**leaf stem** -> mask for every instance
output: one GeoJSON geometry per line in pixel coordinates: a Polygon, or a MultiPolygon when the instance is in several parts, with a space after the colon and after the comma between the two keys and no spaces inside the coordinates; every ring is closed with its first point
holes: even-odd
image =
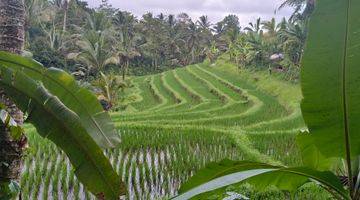
{"type": "Polygon", "coordinates": [[[347,48],[348,39],[349,25],[349,18],[350,4],[351,0],[347,0],[348,4],[346,12],[347,18],[346,22],[345,43],[343,63],[343,72],[342,76],[343,80],[342,79],[343,104],[344,116],[345,146],[346,159],[348,175],[348,179],[350,194],[352,194],[353,188],[353,182],[351,164],[351,155],[350,138],[349,134],[348,113],[347,97],[346,88],[346,77],[347,79],[346,72],[346,68],[347,48]]]}

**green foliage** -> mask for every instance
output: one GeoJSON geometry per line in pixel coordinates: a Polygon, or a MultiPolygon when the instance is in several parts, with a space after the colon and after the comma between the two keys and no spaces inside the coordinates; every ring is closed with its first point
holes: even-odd
{"type": "Polygon", "coordinates": [[[33,54],[33,58],[44,65],[44,66],[55,67],[62,69],[67,69],[67,65],[63,57],[59,51],[51,49],[42,41],[35,41],[31,47],[31,49],[30,49],[33,54]]]}
{"type": "Polygon", "coordinates": [[[343,199],[349,199],[347,192],[337,177],[330,172],[321,172],[304,167],[290,168],[286,168],[260,163],[242,161],[236,162],[228,160],[225,160],[218,163],[209,164],[206,168],[202,169],[185,184],[180,188],[180,193],[183,193],[173,199],[189,199],[199,194],[224,187],[230,185],[246,181],[256,185],[261,188],[265,188],[269,185],[275,185],[283,190],[293,190],[302,185],[310,179],[324,185],[326,187],[337,192],[343,199]]]}
{"type": "Polygon", "coordinates": [[[21,139],[24,133],[24,129],[14,120],[8,112],[7,110],[8,108],[4,105],[0,105],[0,124],[2,124],[2,125],[10,130],[10,136],[11,136],[13,140],[18,141],[21,139]]]}
{"type": "Polygon", "coordinates": [[[15,198],[18,196],[21,190],[19,185],[18,183],[14,181],[9,181],[11,182],[1,182],[0,185],[0,200],[7,200],[15,198]]]}
{"type": "Polygon", "coordinates": [[[42,136],[51,140],[65,151],[76,170],[77,177],[84,183],[87,188],[95,194],[111,199],[116,199],[122,194],[124,194],[124,188],[117,175],[113,170],[109,162],[95,142],[89,135],[83,126],[79,117],[71,110],[66,107],[57,97],[53,95],[40,83],[30,78],[20,71],[14,71],[1,64],[1,86],[5,91],[14,101],[19,108],[28,114],[27,121],[35,125],[38,131],[42,136]],[[46,124],[42,119],[46,119],[46,124]]]}
{"type": "Polygon", "coordinates": [[[296,81],[299,79],[299,73],[300,71],[299,62],[302,55],[307,32],[306,25],[306,21],[298,20],[287,20],[284,18],[280,23],[276,23],[275,19],[268,21],[263,21],[259,18],[255,23],[250,23],[249,26],[244,29],[247,33],[241,33],[234,37],[229,37],[234,39],[228,39],[228,48],[227,53],[230,57],[230,61],[236,64],[240,68],[264,69],[268,69],[270,73],[274,72],[283,76],[285,80],[296,81]]]}
{"type": "MultiPolygon", "coordinates": [[[[271,184],[285,190],[292,190],[297,188],[309,179],[316,182],[324,187],[337,199],[359,199],[358,157],[359,153],[359,137],[356,131],[358,127],[358,106],[355,102],[358,98],[359,84],[357,80],[359,57],[359,51],[358,47],[359,37],[356,33],[359,31],[357,11],[360,7],[360,3],[353,1],[337,1],[319,1],[316,9],[310,21],[309,34],[305,53],[302,62],[302,89],[304,97],[301,106],[302,113],[310,133],[303,133],[297,138],[302,154],[304,167],[279,167],[250,162],[228,162],[210,164],[208,168],[201,170],[183,186],[186,192],[174,199],[187,199],[201,193],[244,181],[248,181],[261,188],[271,184]],[[338,164],[341,158],[344,162],[346,183],[342,183],[340,178],[332,172],[326,171],[338,164]],[[329,20],[333,23],[323,23],[329,20]]],[[[273,23],[266,25],[272,29],[273,23]]]]}
{"type": "MultiPolygon", "coordinates": [[[[28,48],[33,51],[34,57],[44,63],[56,64],[59,69],[65,67],[82,79],[89,80],[100,75],[99,71],[113,70],[121,67],[124,76],[129,73],[137,75],[150,74],[164,71],[176,67],[203,62],[206,58],[213,62],[221,54],[228,51],[232,61],[243,67],[268,68],[281,66],[286,68],[287,79],[297,79],[299,70],[292,70],[292,64],[297,66],[303,51],[304,40],[306,35],[305,27],[306,21],[304,17],[294,17],[290,20],[276,23],[275,18],[264,22],[260,18],[241,31],[238,17],[230,14],[213,26],[206,15],[194,21],[185,13],[175,16],[161,14],[157,16],[152,13],[148,13],[139,18],[126,11],[120,11],[113,8],[107,3],[97,9],[89,9],[84,2],[74,1],[60,1],[54,4],[46,0],[31,0],[27,5],[27,11],[30,17],[28,32],[29,41],[28,48]],[[273,62],[269,60],[270,55],[283,53],[291,63],[285,63],[273,62]],[[246,45],[236,44],[239,38],[246,38],[246,45]]],[[[287,1],[281,7],[286,5],[300,7],[309,2],[301,1],[287,1]]]]}
{"type": "Polygon", "coordinates": [[[75,60],[81,63],[82,67],[78,70],[86,77],[91,76],[95,76],[109,64],[118,64],[117,58],[114,53],[109,46],[109,44],[112,41],[108,39],[108,33],[104,31],[105,32],[99,32],[92,30],[83,35],[81,39],[75,42],[79,49],[79,51],[75,53],[69,53],[67,56],[68,59],[75,60]]]}
{"type": "MultiPolygon", "coordinates": [[[[301,163],[300,157],[291,157],[298,154],[298,149],[295,143],[295,135],[304,125],[298,112],[298,103],[301,98],[300,86],[290,84],[264,72],[255,73],[247,69],[239,71],[236,66],[224,60],[218,60],[215,67],[207,64],[189,66],[185,68],[180,68],[157,75],[137,77],[132,77],[131,83],[135,86],[126,88],[129,93],[137,97],[128,103],[128,109],[110,113],[122,138],[122,144],[116,148],[106,151],[106,155],[110,160],[122,179],[126,184],[129,196],[141,199],[170,198],[176,194],[180,183],[186,182],[195,172],[209,163],[227,158],[237,160],[243,159],[258,161],[267,161],[278,165],[282,163],[291,166],[301,163]],[[175,101],[175,97],[181,100],[181,104],[175,101]],[[222,97],[227,99],[224,103],[222,97]]],[[[23,199],[30,199],[40,193],[33,189],[33,185],[40,186],[47,176],[58,176],[58,181],[54,180],[46,188],[55,197],[55,190],[59,191],[59,195],[78,196],[85,195],[90,198],[92,197],[81,190],[76,191],[78,180],[73,177],[73,170],[67,167],[67,161],[62,153],[53,145],[37,136],[34,129],[27,125],[26,130],[32,149],[26,159],[36,170],[31,170],[24,174],[21,186],[26,189],[23,194],[23,199]],[[50,170],[52,165],[56,166],[54,171],[50,170]],[[55,189],[58,184],[62,184],[61,188],[55,189]]],[[[252,199],[286,199],[285,195],[275,188],[261,192],[251,188],[244,188],[240,193],[252,199]]],[[[326,199],[327,195],[323,193],[312,193],[319,190],[313,185],[303,190],[303,195],[295,195],[300,199],[307,195],[316,199],[326,199]]]]}
{"type": "MultiPolygon", "coordinates": [[[[55,66],[66,66],[73,72],[78,72],[79,78],[89,81],[95,79],[104,94],[116,105],[118,88],[117,79],[107,75],[103,77],[99,72],[122,68],[123,75],[146,74],[166,71],[173,68],[201,62],[206,58],[215,63],[214,67],[204,66],[194,66],[154,76],[135,77],[133,81],[135,87],[125,89],[136,94],[133,102],[129,103],[129,109],[113,114],[125,144],[112,150],[107,150],[106,154],[127,184],[130,198],[145,199],[167,198],[175,194],[179,184],[186,181],[189,176],[210,161],[218,161],[224,158],[261,160],[288,165],[301,162],[300,158],[286,159],[298,152],[298,148],[294,143],[295,133],[304,126],[298,110],[293,101],[301,96],[296,86],[290,89],[282,86],[278,87],[278,83],[264,73],[254,74],[249,70],[281,67],[286,68],[278,73],[286,75],[286,79],[297,79],[299,70],[296,59],[302,54],[302,43],[290,34],[280,38],[280,28],[274,21],[266,22],[267,26],[261,27],[264,22],[259,19],[253,27],[253,33],[245,33],[240,31],[238,19],[235,15],[229,15],[215,26],[216,34],[211,34],[211,24],[204,15],[195,23],[187,14],[181,14],[177,17],[170,15],[166,16],[162,14],[158,16],[149,13],[138,19],[130,13],[117,11],[105,2],[100,9],[89,9],[84,2],[70,1],[68,9],[63,6],[63,1],[55,1],[61,6],[37,4],[43,8],[37,13],[32,13],[33,19],[29,25],[29,29],[38,31],[31,34],[30,47],[34,46],[33,41],[46,41],[48,49],[53,46],[58,50],[41,52],[40,48],[34,48],[34,56],[45,55],[44,61],[49,62],[53,61],[55,66]],[[233,68],[233,63],[215,61],[218,56],[227,51],[226,55],[231,55],[231,60],[239,66],[240,70],[233,68]],[[271,62],[268,57],[274,53],[283,53],[286,59],[282,62],[271,62]],[[65,11],[70,16],[66,32],[61,32],[65,11]],[[61,41],[67,41],[59,51],[55,42],[59,35],[63,37],[61,41]],[[286,149],[277,143],[285,143],[292,148],[286,149]],[[47,25],[41,30],[38,20],[47,25]],[[75,58],[70,62],[65,60],[71,51],[70,58],[75,58]],[[263,28],[272,30],[271,34],[264,33],[263,28]],[[80,45],[89,38],[89,45],[80,45]],[[49,12],[39,12],[45,9],[49,12]],[[87,37],[93,33],[94,37],[87,37]],[[287,97],[291,99],[289,104],[287,97]],[[249,83],[257,86],[252,87],[249,83]]],[[[53,181],[52,187],[45,187],[43,195],[49,188],[53,188],[55,197],[57,182],[61,183],[60,193],[76,197],[82,194],[73,171],[68,169],[64,156],[48,143],[36,137],[30,138],[38,153],[31,154],[34,158],[37,170],[25,172],[24,184],[28,191],[23,193],[31,199],[39,196],[39,189],[32,191],[32,185],[41,185],[41,180],[48,181],[51,173],[59,177],[53,181]]],[[[299,22],[291,21],[283,26],[288,31],[299,22]]],[[[85,198],[91,198],[86,192],[85,198]]],[[[274,199],[278,196],[270,194],[274,199]]],[[[34,162],[29,159],[28,163],[34,162]]]]}
{"type": "Polygon", "coordinates": [[[298,19],[308,19],[313,11],[315,7],[315,0],[286,0],[280,5],[279,9],[281,9],[287,6],[293,7],[295,9],[293,13],[290,18],[291,19],[295,20],[298,19]]]}
{"type": "Polygon", "coordinates": [[[101,77],[93,82],[93,84],[96,88],[100,90],[100,93],[97,95],[102,95],[109,104],[110,102],[110,107],[114,107],[118,104],[119,98],[119,92],[127,87],[127,83],[122,80],[120,76],[114,74],[110,74],[106,75],[100,71],[101,77]]]}
{"type": "Polygon", "coordinates": [[[310,31],[305,52],[302,63],[302,87],[304,98],[302,105],[303,115],[315,144],[318,149],[327,157],[338,157],[345,158],[349,156],[354,157],[360,154],[360,138],[357,132],[360,124],[356,121],[359,117],[359,105],[355,103],[358,99],[357,95],[360,91],[357,75],[359,70],[358,66],[360,62],[358,45],[360,37],[356,34],[360,29],[358,22],[358,13],[356,10],[360,8],[360,4],[354,1],[333,1],[330,3],[323,3],[320,0],[318,9],[316,9],[309,26],[310,31]],[[332,23],[324,23],[324,19],[332,21],[332,23]]]}
{"type": "Polygon", "coordinates": [[[63,104],[78,114],[83,125],[94,140],[102,147],[113,147],[119,143],[119,138],[108,114],[103,109],[99,103],[95,95],[86,89],[83,88],[78,85],[72,76],[61,70],[54,68],[50,68],[48,69],[44,67],[39,63],[33,60],[14,55],[4,52],[0,52],[0,64],[1,64],[15,71],[17,70],[21,70],[32,79],[42,82],[47,90],[60,99],[63,104]]]}

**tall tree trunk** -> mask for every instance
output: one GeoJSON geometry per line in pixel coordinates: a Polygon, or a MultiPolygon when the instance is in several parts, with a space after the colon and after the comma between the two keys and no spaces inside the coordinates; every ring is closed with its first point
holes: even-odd
{"type": "Polygon", "coordinates": [[[158,66],[158,62],[156,57],[154,60],[154,69],[157,70],[158,66]]]}
{"type": "MultiPolygon", "coordinates": [[[[6,51],[19,54],[22,52],[24,44],[24,33],[25,15],[24,0],[0,0],[0,50],[6,51]]],[[[10,181],[19,181],[22,167],[22,159],[23,153],[26,143],[26,138],[24,137],[19,140],[21,141],[14,141],[11,137],[9,129],[2,124],[0,124],[0,183],[6,183],[10,181]]],[[[16,106],[6,95],[0,87],[0,103],[7,106],[7,111],[19,125],[23,125],[23,114],[16,106]]]]}
{"type": "Polygon", "coordinates": [[[122,77],[123,81],[125,81],[127,70],[129,65],[129,61],[127,59],[123,64],[122,77]]]}
{"type": "Polygon", "coordinates": [[[64,3],[63,8],[64,6],[63,10],[64,9],[63,26],[63,32],[66,32],[67,28],[67,24],[68,12],[69,4],[69,0],[65,0],[64,3]]]}

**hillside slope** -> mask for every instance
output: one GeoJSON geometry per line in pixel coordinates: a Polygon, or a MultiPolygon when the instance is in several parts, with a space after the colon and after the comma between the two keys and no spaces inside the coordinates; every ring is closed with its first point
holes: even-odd
{"type": "MultiPolygon", "coordinates": [[[[254,160],[258,161],[294,165],[300,163],[299,154],[294,141],[295,136],[304,126],[299,107],[301,94],[299,86],[285,82],[268,75],[264,72],[239,71],[235,66],[220,60],[213,66],[202,64],[190,66],[150,76],[136,77],[132,80],[135,87],[131,89],[139,97],[128,105],[131,109],[127,112],[112,113],[112,117],[122,137],[123,144],[114,150],[105,151],[115,168],[128,186],[129,199],[157,199],[175,195],[179,186],[191,176],[195,171],[211,161],[218,161],[225,158],[254,160]]],[[[64,154],[59,151],[55,146],[33,134],[35,130],[28,126],[30,144],[33,149],[26,161],[27,169],[24,173],[21,185],[24,189],[23,199],[41,198],[49,195],[63,199],[66,195],[72,199],[91,199],[92,195],[88,194],[76,180],[64,154]],[[34,186],[39,189],[33,191],[34,186]]]]}

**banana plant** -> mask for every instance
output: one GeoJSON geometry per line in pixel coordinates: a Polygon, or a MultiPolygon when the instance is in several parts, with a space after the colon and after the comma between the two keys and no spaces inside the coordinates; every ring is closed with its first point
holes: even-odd
{"type": "Polygon", "coordinates": [[[298,167],[276,166],[268,164],[245,161],[225,161],[218,163],[212,163],[200,171],[180,188],[180,194],[173,199],[189,199],[197,195],[230,185],[244,182],[248,182],[258,187],[274,185],[283,190],[293,190],[308,182],[314,182],[325,189],[337,199],[355,200],[360,199],[360,175],[359,171],[360,137],[359,133],[360,127],[360,108],[359,104],[360,96],[360,15],[360,1],[354,0],[318,0],[315,11],[309,23],[309,32],[302,62],[301,83],[303,95],[301,106],[303,117],[308,127],[309,133],[299,134],[297,141],[302,153],[303,166],[298,167]],[[338,174],[331,170],[340,160],[344,163],[345,174],[338,174]]]}
{"type": "Polygon", "coordinates": [[[41,136],[52,141],[66,153],[72,165],[79,180],[84,184],[85,188],[101,199],[119,199],[120,196],[125,194],[125,187],[117,173],[114,170],[109,160],[105,156],[101,147],[112,147],[119,144],[120,140],[108,113],[104,112],[96,97],[89,91],[80,87],[70,75],[60,69],[52,68],[45,68],[40,64],[33,60],[16,55],[4,52],[0,52],[0,86],[26,115],[26,122],[33,124],[41,136]]]}
{"type": "Polygon", "coordinates": [[[15,55],[5,52],[0,52],[0,64],[9,68],[15,71],[21,71],[34,80],[42,82],[48,91],[59,98],[63,104],[79,115],[82,124],[100,147],[107,148],[112,148],[120,143],[120,139],[108,113],[104,111],[102,107],[98,102],[97,98],[93,93],[86,89],[79,86],[78,84],[72,76],[62,70],[55,68],[47,68],[34,60],[15,55]]]}
{"type": "Polygon", "coordinates": [[[108,74],[107,75],[102,72],[100,72],[100,78],[94,81],[93,84],[96,88],[100,90],[99,94],[104,96],[106,101],[110,104],[110,108],[111,108],[116,106],[119,100],[119,96],[118,92],[123,90],[127,87],[127,83],[119,76],[112,73],[108,74]]]}

